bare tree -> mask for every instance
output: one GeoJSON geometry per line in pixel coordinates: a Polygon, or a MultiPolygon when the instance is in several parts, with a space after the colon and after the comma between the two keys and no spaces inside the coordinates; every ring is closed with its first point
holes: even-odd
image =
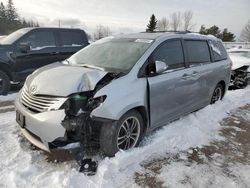
{"type": "Polygon", "coordinates": [[[159,31],[167,31],[169,28],[169,20],[165,17],[161,18],[163,19],[158,20],[157,25],[158,32],[159,31]]]}
{"type": "Polygon", "coordinates": [[[250,42],[250,20],[248,20],[248,22],[244,27],[241,33],[240,40],[244,41],[245,42],[250,42]]]}
{"type": "Polygon", "coordinates": [[[94,34],[94,38],[95,40],[99,40],[100,39],[111,35],[112,33],[109,27],[108,26],[98,25],[94,34]]]}
{"type": "Polygon", "coordinates": [[[192,23],[193,16],[193,12],[191,11],[186,11],[182,14],[183,24],[183,28],[185,31],[188,30],[192,30],[195,25],[195,24],[192,23]]]}
{"type": "Polygon", "coordinates": [[[171,14],[170,17],[170,22],[171,26],[174,31],[178,31],[180,29],[181,25],[181,13],[179,12],[175,12],[171,14]]]}

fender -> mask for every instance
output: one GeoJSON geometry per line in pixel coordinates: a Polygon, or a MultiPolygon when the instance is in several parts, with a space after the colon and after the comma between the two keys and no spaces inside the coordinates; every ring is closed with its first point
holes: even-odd
{"type": "Polygon", "coordinates": [[[92,111],[91,116],[115,120],[119,120],[121,116],[131,109],[138,107],[145,107],[147,111],[147,82],[146,78],[142,78],[132,77],[132,78],[128,75],[127,75],[125,76],[113,81],[101,89],[95,94],[94,98],[99,97],[105,95],[107,96],[105,101],[98,107],[92,111]]]}
{"type": "Polygon", "coordinates": [[[0,70],[1,70],[7,74],[12,81],[13,79],[13,75],[12,74],[10,65],[2,61],[1,60],[0,58],[0,70]]]}

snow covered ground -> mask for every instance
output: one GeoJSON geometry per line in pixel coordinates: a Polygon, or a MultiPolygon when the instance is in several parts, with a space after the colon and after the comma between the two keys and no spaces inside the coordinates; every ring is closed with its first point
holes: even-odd
{"type": "Polygon", "coordinates": [[[13,101],[16,97],[16,93],[14,93],[4,96],[0,96],[0,102],[5,101],[13,101]]]}
{"type": "MultiPolygon", "coordinates": [[[[135,173],[145,173],[145,168],[141,164],[146,161],[178,154],[193,148],[208,144],[212,141],[226,139],[220,133],[221,126],[220,122],[225,118],[229,116],[229,113],[240,107],[250,103],[250,87],[243,90],[228,91],[223,101],[210,106],[184,117],[164,127],[147,137],[139,147],[126,152],[120,152],[113,158],[106,158],[100,161],[97,174],[91,177],[86,176],[78,172],[78,166],[74,161],[59,163],[48,163],[45,159],[46,157],[42,151],[32,150],[29,143],[22,137],[15,121],[15,112],[0,113],[0,187],[92,187],[134,187],[138,186],[135,182],[134,177],[135,173]]],[[[192,187],[198,187],[209,186],[209,184],[204,184],[205,180],[218,181],[218,186],[226,186],[237,187],[237,183],[234,178],[228,177],[220,176],[220,171],[215,168],[211,169],[199,164],[188,167],[180,163],[174,162],[170,164],[163,166],[157,178],[163,181],[163,186],[178,187],[178,183],[186,174],[190,174],[190,177],[194,179],[190,185],[192,187]]],[[[250,167],[248,163],[243,166],[232,166],[230,170],[234,170],[247,182],[250,178],[250,167]]],[[[0,101],[9,100],[8,96],[5,98],[0,97],[0,101]]]]}

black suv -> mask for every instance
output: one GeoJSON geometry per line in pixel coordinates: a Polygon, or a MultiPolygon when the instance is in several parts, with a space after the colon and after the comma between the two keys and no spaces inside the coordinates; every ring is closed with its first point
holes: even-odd
{"type": "Polygon", "coordinates": [[[35,70],[45,65],[55,62],[64,60],[81,49],[89,44],[87,38],[86,34],[83,30],[77,29],[49,28],[25,28],[19,30],[0,40],[0,95],[7,94],[9,90],[11,82],[23,82],[29,74],[30,74],[35,70]]]}

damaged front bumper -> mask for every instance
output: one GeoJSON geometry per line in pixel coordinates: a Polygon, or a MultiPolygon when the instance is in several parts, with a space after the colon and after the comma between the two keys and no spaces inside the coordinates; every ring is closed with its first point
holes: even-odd
{"type": "MultiPolygon", "coordinates": [[[[48,151],[51,149],[75,142],[80,142],[80,145],[84,147],[84,149],[99,146],[99,134],[103,121],[109,121],[94,117],[90,117],[90,111],[82,111],[80,106],[85,106],[84,103],[79,102],[79,98],[77,98],[77,103],[71,101],[70,98],[65,99],[61,105],[63,107],[56,110],[52,110],[38,113],[35,113],[29,110],[22,104],[20,96],[22,92],[20,92],[17,97],[15,103],[16,110],[17,116],[16,114],[17,121],[24,136],[34,145],[43,150],[48,151]]],[[[94,109],[101,101],[102,103],[103,98],[99,98],[90,101],[89,103],[94,109]]]]}
{"type": "Polygon", "coordinates": [[[21,104],[20,99],[20,95],[18,95],[16,101],[15,100],[15,105],[17,113],[17,118],[21,116],[24,122],[22,122],[22,126],[20,126],[21,130],[23,134],[31,143],[40,148],[46,151],[49,151],[49,143],[52,142],[58,138],[66,136],[65,135],[65,128],[61,125],[61,121],[65,118],[65,114],[64,110],[48,111],[40,113],[33,113],[29,111],[21,104]]]}
{"type": "Polygon", "coordinates": [[[232,86],[236,88],[243,88],[247,86],[249,83],[250,85],[250,74],[249,70],[250,68],[246,66],[244,66],[235,70],[232,70],[231,75],[230,86],[232,86]]]}

